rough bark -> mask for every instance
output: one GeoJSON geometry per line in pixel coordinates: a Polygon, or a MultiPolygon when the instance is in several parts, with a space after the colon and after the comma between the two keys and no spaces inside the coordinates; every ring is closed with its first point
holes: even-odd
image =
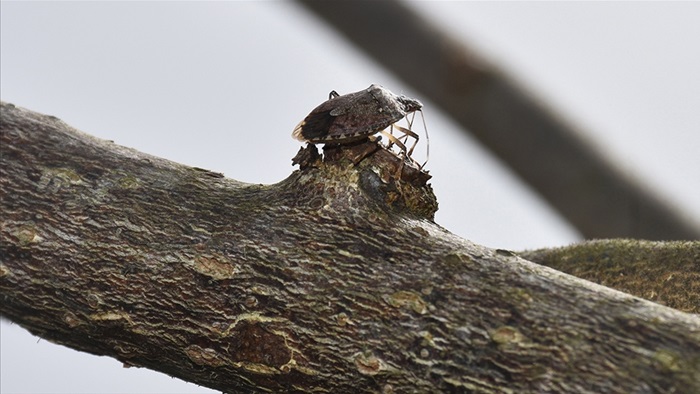
{"type": "Polygon", "coordinates": [[[75,131],[57,119],[3,104],[1,134],[2,225],[0,229],[0,313],[38,336],[87,352],[114,357],[129,365],[146,367],[225,392],[499,392],[643,393],[660,392],[700,392],[700,318],[584,281],[526,261],[507,251],[491,250],[454,236],[431,221],[436,205],[422,174],[402,169],[401,160],[381,149],[374,151],[367,145],[327,152],[326,161],[318,161],[309,148],[295,158],[304,168],[274,186],[244,184],[213,173],[149,156],[75,131]]]}
{"type": "Polygon", "coordinates": [[[636,240],[621,239],[619,240],[597,240],[560,248],[535,250],[519,253],[519,256],[534,262],[610,287],[686,312],[700,314],[700,242],[655,242],[636,240]]]}

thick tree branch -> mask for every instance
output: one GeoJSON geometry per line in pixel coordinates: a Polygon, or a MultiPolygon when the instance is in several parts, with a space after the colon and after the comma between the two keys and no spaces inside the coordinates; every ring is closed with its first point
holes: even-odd
{"type": "Polygon", "coordinates": [[[114,357],[128,364],[146,367],[225,392],[546,392],[700,392],[700,318],[568,276],[524,260],[508,252],[488,249],[459,238],[431,222],[436,203],[419,173],[401,169],[401,160],[381,149],[373,153],[367,144],[327,153],[327,161],[317,161],[310,150],[296,158],[305,167],[278,184],[265,186],[244,184],[205,170],[186,167],[82,134],[53,118],[3,104],[0,135],[2,218],[0,230],[0,313],[39,336],[83,351],[114,357]],[[368,149],[369,154],[355,165],[358,149],[368,149]]]}
{"type": "Polygon", "coordinates": [[[519,253],[519,256],[576,276],[687,312],[700,314],[700,242],[656,242],[622,239],[617,240],[597,240],[561,248],[536,250],[519,253]]]}

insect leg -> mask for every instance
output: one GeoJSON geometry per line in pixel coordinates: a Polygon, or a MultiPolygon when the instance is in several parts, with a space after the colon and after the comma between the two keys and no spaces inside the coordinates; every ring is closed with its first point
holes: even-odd
{"type": "Polygon", "coordinates": [[[386,136],[389,141],[390,141],[388,145],[387,144],[387,148],[389,148],[394,144],[398,146],[400,150],[401,151],[405,153],[407,152],[406,146],[395,136],[389,132],[385,131],[387,130],[383,130],[379,132],[384,136],[386,136]]]}
{"type": "Polygon", "coordinates": [[[403,151],[410,157],[419,139],[419,135],[411,130],[397,125],[394,125],[397,129],[403,133],[406,138],[406,140],[409,136],[413,138],[414,138],[414,142],[410,149],[406,151],[405,148],[405,144],[403,151]]]}

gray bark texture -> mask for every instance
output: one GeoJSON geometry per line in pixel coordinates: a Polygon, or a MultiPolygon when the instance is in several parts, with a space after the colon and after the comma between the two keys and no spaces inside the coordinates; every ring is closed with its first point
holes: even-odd
{"type": "Polygon", "coordinates": [[[409,393],[435,392],[520,393],[700,393],[700,318],[537,265],[507,251],[485,248],[453,235],[431,220],[437,206],[425,174],[372,142],[327,150],[322,161],[310,146],[294,158],[301,168],[279,183],[271,185],[244,184],[209,171],[187,167],[97,139],[73,129],[57,119],[3,103],[1,133],[0,314],[38,336],[86,352],[113,357],[128,365],[148,368],[224,392],[409,393]]]}
{"type": "Polygon", "coordinates": [[[529,260],[605,286],[610,287],[686,312],[700,314],[700,241],[657,242],[640,240],[615,239],[613,240],[595,240],[565,247],[521,252],[519,256],[529,260]]]}

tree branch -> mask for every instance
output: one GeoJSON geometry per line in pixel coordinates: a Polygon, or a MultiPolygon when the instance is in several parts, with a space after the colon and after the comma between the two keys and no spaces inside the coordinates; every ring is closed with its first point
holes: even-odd
{"type": "Polygon", "coordinates": [[[518,253],[519,256],[534,262],[545,265],[581,278],[593,281],[602,285],[614,288],[685,312],[700,314],[700,242],[655,242],[623,239],[590,241],[566,247],[550,249],[543,249],[518,253]]]}
{"type": "Polygon", "coordinates": [[[0,133],[2,172],[0,176],[3,218],[0,230],[0,313],[38,336],[87,352],[114,357],[129,365],[146,367],[224,392],[576,392],[700,392],[700,318],[583,281],[534,264],[505,251],[496,251],[462,240],[431,222],[435,199],[421,174],[402,169],[401,160],[384,150],[363,145],[327,152],[324,161],[316,160],[310,147],[296,158],[303,168],[276,185],[243,184],[209,171],[183,166],[85,135],[52,118],[3,103],[0,133]]]}

